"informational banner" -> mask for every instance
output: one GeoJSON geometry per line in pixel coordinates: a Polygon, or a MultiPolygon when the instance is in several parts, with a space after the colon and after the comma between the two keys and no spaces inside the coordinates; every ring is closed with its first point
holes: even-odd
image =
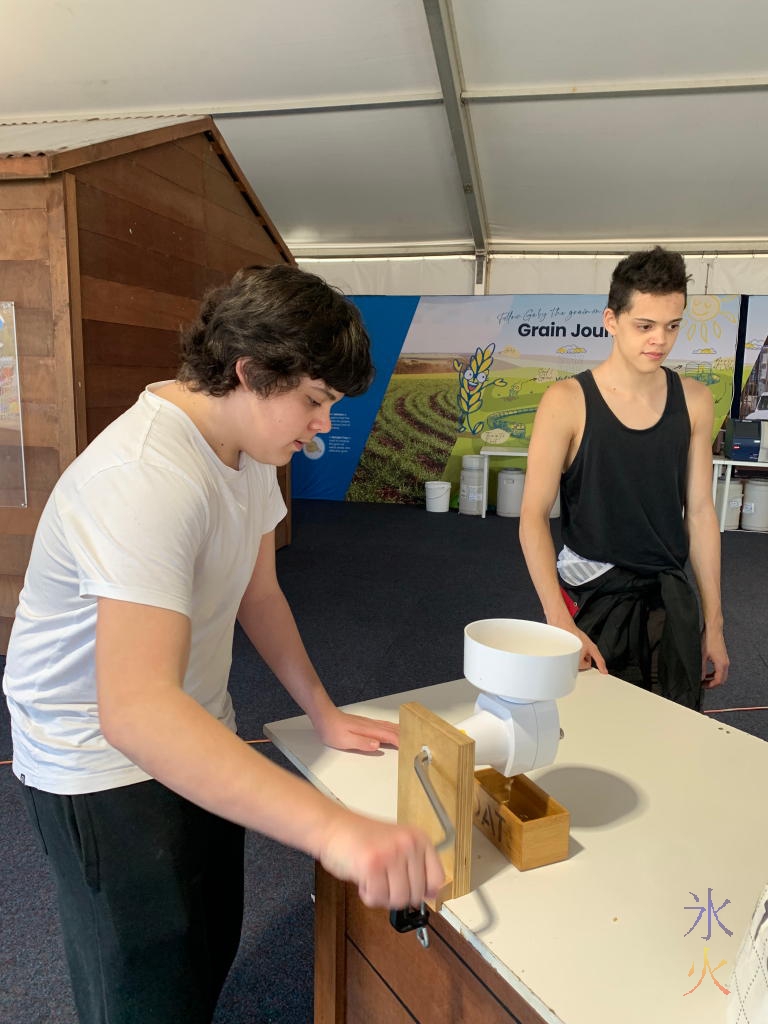
{"type": "MultiPolygon", "coordinates": [[[[301,452],[293,461],[296,496],[423,504],[425,480],[451,480],[455,505],[463,454],[476,454],[484,447],[527,450],[534,416],[542,394],[552,383],[597,365],[609,356],[612,342],[601,321],[606,300],[604,295],[465,296],[356,298],[372,340],[377,373],[376,387],[364,398],[343,401],[337,408],[346,417],[339,427],[345,450],[331,449],[335,429],[324,438],[321,452],[301,452]]],[[[667,365],[682,375],[699,379],[711,388],[716,402],[718,426],[729,412],[732,396],[739,309],[739,296],[690,296],[678,340],[667,365]]],[[[525,465],[512,457],[494,461],[494,467],[525,465]]]]}
{"type": "Polygon", "coordinates": [[[376,376],[370,389],[360,397],[343,399],[331,411],[331,433],[319,436],[292,460],[292,493],[295,498],[316,498],[330,500],[344,500],[384,397],[405,337],[419,302],[419,297],[383,297],[370,296],[353,299],[361,313],[372,342],[376,376]]]}

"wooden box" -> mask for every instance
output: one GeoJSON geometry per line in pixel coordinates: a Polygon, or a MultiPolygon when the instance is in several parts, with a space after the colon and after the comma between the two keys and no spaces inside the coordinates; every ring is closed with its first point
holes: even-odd
{"type": "Polygon", "coordinates": [[[473,822],[519,870],[526,870],[566,859],[568,854],[570,817],[569,811],[523,774],[508,779],[493,768],[476,771],[473,813],[473,822]]]}

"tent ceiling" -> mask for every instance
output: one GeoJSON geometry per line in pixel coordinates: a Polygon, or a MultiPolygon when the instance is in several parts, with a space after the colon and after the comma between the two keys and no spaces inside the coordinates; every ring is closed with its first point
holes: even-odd
{"type": "Polygon", "coordinates": [[[646,1],[642,6],[595,0],[328,0],[323,5],[310,0],[218,0],[132,0],[29,0],[14,5],[13,45],[5,48],[0,120],[7,123],[145,114],[172,115],[213,114],[235,157],[296,256],[539,251],[608,251],[661,240],[694,251],[768,251],[767,124],[768,120],[768,6],[756,0],[646,1]]]}

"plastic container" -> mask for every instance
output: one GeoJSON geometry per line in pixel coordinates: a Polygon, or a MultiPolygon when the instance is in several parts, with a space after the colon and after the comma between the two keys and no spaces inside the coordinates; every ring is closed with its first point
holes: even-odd
{"type": "Polygon", "coordinates": [[[469,515],[482,515],[484,510],[483,505],[484,496],[483,492],[484,460],[482,456],[472,455],[464,455],[462,459],[462,467],[460,478],[459,513],[469,515]]]}
{"type": "Polygon", "coordinates": [[[427,481],[425,484],[426,510],[433,512],[447,512],[449,508],[451,486],[450,482],[442,481],[427,481]]]}
{"type": "Polygon", "coordinates": [[[485,619],[469,623],[464,629],[464,675],[471,684],[479,689],[511,701],[536,701],[557,699],[571,692],[576,683],[582,643],[574,634],[559,628],[533,621],[510,619],[485,619]]]}
{"type": "MultiPolygon", "coordinates": [[[[739,526],[743,494],[743,481],[730,479],[728,490],[725,523],[725,530],[737,530],[739,526]]],[[[717,482],[716,497],[716,508],[721,509],[725,484],[724,479],[717,482]]]]}
{"type": "Polygon", "coordinates": [[[768,479],[760,478],[751,478],[744,481],[743,501],[741,511],[741,528],[748,531],[763,532],[768,532],[768,479]]]}
{"type": "Polygon", "coordinates": [[[497,494],[496,509],[497,515],[504,517],[516,517],[520,515],[525,477],[524,472],[520,469],[503,469],[498,472],[497,479],[497,494]]]}

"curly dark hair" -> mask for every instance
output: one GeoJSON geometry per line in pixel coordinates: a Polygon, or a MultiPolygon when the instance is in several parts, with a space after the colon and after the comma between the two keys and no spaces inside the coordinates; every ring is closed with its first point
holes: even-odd
{"type": "Polygon", "coordinates": [[[229,283],[205,294],[197,320],[182,332],[182,360],[176,378],[192,390],[220,397],[240,385],[235,366],[240,358],[248,360],[242,370],[248,387],[262,397],[296,388],[303,376],[324,381],[330,388],[350,397],[364,393],[375,375],[370,353],[370,341],[357,308],[343,294],[317,276],[288,265],[249,267],[239,270],[229,283]]]}
{"type": "Polygon", "coordinates": [[[683,294],[687,303],[687,283],[690,278],[686,273],[685,263],[681,254],[657,246],[651,250],[636,252],[626,257],[618,263],[613,272],[607,303],[607,307],[617,315],[629,308],[634,291],[655,295],[683,294]]]}

